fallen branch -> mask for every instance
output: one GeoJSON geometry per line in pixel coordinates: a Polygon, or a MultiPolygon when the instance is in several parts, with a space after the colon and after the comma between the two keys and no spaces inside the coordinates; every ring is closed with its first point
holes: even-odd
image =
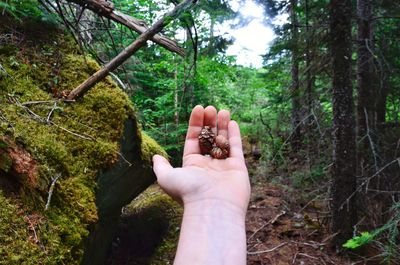
{"type": "Polygon", "coordinates": [[[52,182],[49,189],[48,195],[47,202],[45,206],[45,211],[47,211],[50,205],[51,198],[53,193],[56,182],[61,176],[61,174],[59,174],[54,178],[53,177],[52,182]]]}
{"type": "MultiPolygon", "coordinates": [[[[111,2],[102,0],[67,0],[67,1],[75,3],[94,12],[99,15],[110,19],[127,27],[140,34],[145,33],[148,29],[148,27],[144,21],[131,16],[125,14],[116,10],[114,10],[114,6],[111,2]]],[[[181,56],[185,56],[185,50],[179,46],[176,42],[160,34],[156,34],[149,39],[158,44],[168,50],[178,54],[181,56]]]]}
{"type": "Polygon", "coordinates": [[[285,246],[285,245],[289,243],[285,242],[283,243],[282,243],[270,249],[259,251],[251,252],[247,252],[248,255],[255,255],[269,253],[274,251],[280,248],[281,247],[285,246]]]}
{"type": "Polygon", "coordinates": [[[107,76],[109,72],[113,71],[141,48],[145,45],[147,41],[160,31],[174,19],[176,18],[185,11],[190,9],[190,7],[197,1],[193,0],[186,0],[180,4],[175,7],[172,11],[167,13],[151,27],[145,32],[140,35],[136,40],[102,68],[73,90],[71,92],[67,98],[71,100],[77,97],[81,96],[98,82],[107,76]]]}

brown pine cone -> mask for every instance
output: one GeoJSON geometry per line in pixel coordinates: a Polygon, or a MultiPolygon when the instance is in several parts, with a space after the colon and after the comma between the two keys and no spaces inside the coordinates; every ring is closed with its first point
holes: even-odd
{"type": "Polygon", "coordinates": [[[215,136],[210,127],[208,126],[204,126],[201,131],[198,138],[199,138],[199,142],[201,154],[205,155],[210,153],[214,145],[215,141],[215,136]]]}
{"type": "Polygon", "coordinates": [[[229,153],[228,154],[228,150],[224,149],[219,148],[221,147],[215,146],[214,146],[210,153],[213,158],[218,159],[225,159],[227,158],[229,153]]]}

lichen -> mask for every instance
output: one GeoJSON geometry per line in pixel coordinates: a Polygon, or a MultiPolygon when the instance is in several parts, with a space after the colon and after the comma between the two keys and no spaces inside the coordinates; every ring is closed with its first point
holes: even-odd
{"type": "MultiPolygon", "coordinates": [[[[0,158],[0,190],[4,189],[4,194],[0,192],[0,202],[6,210],[0,211],[0,264],[78,264],[83,254],[83,243],[89,232],[87,227],[98,219],[95,201],[96,179],[98,171],[113,166],[119,158],[119,141],[124,129],[124,122],[128,117],[135,117],[134,111],[126,94],[122,92],[109,77],[100,82],[83,97],[72,103],[55,100],[63,91],[72,89],[87,78],[100,67],[92,58],[85,58],[71,41],[62,31],[47,25],[37,24],[35,34],[31,34],[33,25],[25,25],[18,29],[21,34],[25,34],[24,40],[18,43],[7,43],[8,50],[0,49],[0,62],[6,74],[0,75],[0,136],[7,136],[17,145],[28,151],[39,164],[39,178],[36,187],[17,182],[17,190],[9,191],[7,186],[2,186],[2,179],[12,182],[17,180],[12,179],[8,173],[10,162],[0,158]],[[48,198],[49,186],[59,174],[50,202],[48,210],[44,211],[48,198]],[[33,213],[40,218],[40,222],[28,223],[23,218],[33,213]],[[30,227],[35,230],[37,240],[30,240],[30,227]],[[11,195],[15,196],[15,200],[5,199],[11,195]],[[38,36],[47,36],[38,42],[38,36]],[[24,207],[18,209],[16,202],[24,207]],[[42,103],[31,103],[38,100],[42,103]],[[19,235],[13,237],[13,232],[19,235]]],[[[150,137],[143,135],[142,156],[144,163],[150,163],[152,155],[156,153],[166,154],[150,137]]],[[[8,148],[0,144],[0,149],[8,148]]]]}

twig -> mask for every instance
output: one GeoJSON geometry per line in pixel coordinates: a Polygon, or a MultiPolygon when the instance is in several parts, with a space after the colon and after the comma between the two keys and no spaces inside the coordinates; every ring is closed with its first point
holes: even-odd
{"type": "Polygon", "coordinates": [[[52,114],[57,107],[57,102],[54,102],[54,104],[52,108],[48,114],[46,120],[47,123],[49,123],[51,118],[52,114]]]}
{"type": "Polygon", "coordinates": [[[122,153],[118,152],[117,153],[122,159],[124,161],[128,164],[128,167],[131,167],[132,165],[132,163],[131,163],[126,159],[122,153]]]}
{"type": "Polygon", "coordinates": [[[4,73],[7,77],[9,77],[13,79],[12,77],[0,63],[0,71],[4,73]]]}
{"type": "Polygon", "coordinates": [[[77,137],[87,140],[95,140],[95,138],[91,136],[87,135],[88,136],[81,135],[77,133],[71,131],[61,126],[54,123],[55,122],[50,121],[49,124],[56,126],[56,127],[61,129],[62,130],[67,132],[77,137]]]}
{"type": "Polygon", "coordinates": [[[59,101],[63,102],[72,103],[70,102],[75,102],[75,100],[63,99],[56,99],[58,100],[53,100],[37,101],[29,101],[21,103],[22,106],[26,106],[39,104],[43,104],[59,102],[59,101]]]}
{"type": "MultiPolygon", "coordinates": [[[[375,145],[371,136],[371,132],[370,130],[369,123],[368,119],[369,119],[367,111],[365,107],[362,109],[364,110],[366,125],[367,132],[366,134],[369,140],[371,148],[372,156],[373,154],[375,170],[378,171],[379,167],[378,163],[378,159],[377,158],[379,157],[376,151],[375,146],[375,145]]],[[[367,186],[368,188],[368,185],[367,186]]]]}
{"type": "Polygon", "coordinates": [[[126,87],[125,85],[119,77],[115,74],[111,72],[109,74],[111,75],[114,80],[118,83],[122,90],[127,91],[126,87]]]}
{"type": "Polygon", "coordinates": [[[377,176],[383,171],[390,166],[395,163],[398,163],[400,167],[400,157],[397,158],[388,163],[380,169],[374,174],[370,177],[369,177],[361,183],[353,193],[340,205],[340,209],[342,209],[345,204],[349,202],[349,201],[356,193],[360,191],[362,187],[368,183],[371,179],[377,176]]]}
{"type": "MultiPolygon", "coordinates": [[[[55,123],[49,119],[50,114],[49,116],[48,114],[48,119],[45,119],[40,116],[26,106],[22,105],[17,98],[10,96],[10,99],[18,106],[22,108],[32,116],[34,120],[35,120],[42,123],[53,125],[60,129],[69,133],[77,137],[87,140],[95,140],[95,138],[91,136],[87,135],[88,136],[81,135],[77,133],[71,131],[55,123]]],[[[43,101],[32,101],[34,102],[30,102],[30,104],[39,104],[45,102],[43,101]]],[[[55,101],[50,101],[53,102],[55,101]]]]}
{"type": "Polygon", "coordinates": [[[260,231],[266,227],[266,226],[270,224],[274,224],[277,220],[280,217],[285,214],[286,214],[286,211],[282,211],[278,214],[272,219],[263,225],[254,232],[247,240],[249,243],[250,239],[251,239],[260,231]]]}
{"type": "Polygon", "coordinates": [[[294,256],[292,260],[292,264],[295,264],[297,257],[297,256],[299,253],[300,252],[296,252],[296,254],[294,256]]]}
{"type": "Polygon", "coordinates": [[[260,254],[269,253],[274,251],[288,244],[289,243],[285,242],[283,243],[282,243],[270,249],[259,251],[251,252],[247,252],[248,255],[256,255],[260,254]]]}
{"type": "Polygon", "coordinates": [[[318,258],[304,253],[298,253],[299,256],[303,256],[313,259],[320,259],[318,258]]]}
{"type": "Polygon", "coordinates": [[[57,174],[59,175],[56,175],[56,177],[52,179],[52,182],[49,189],[48,194],[47,202],[45,206],[45,211],[47,211],[50,205],[50,203],[54,189],[55,185],[57,181],[61,176],[61,174],[57,174]]]}

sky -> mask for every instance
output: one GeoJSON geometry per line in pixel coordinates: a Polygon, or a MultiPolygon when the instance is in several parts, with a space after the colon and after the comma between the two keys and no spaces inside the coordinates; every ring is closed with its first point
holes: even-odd
{"type": "MultiPolygon", "coordinates": [[[[240,65],[251,67],[260,68],[262,67],[262,58],[261,56],[266,54],[275,37],[276,37],[271,27],[264,24],[265,18],[264,8],[252,0],[229,0],[229,4],[234,12],[238,12],[241,18],[247,21],[246,25],[239,27],[233,27],[233,25],[238,24],[238,19],[229,20],[215,27],[216,34],[222,35],[228,38],[232,37],[234,42],[233,45],[229,46],[225,54],[236,56],[236,63],[240,65]]],[[[272,22],[274,24],[281,25],[287,22],[287,14],[278,15],[272,22]]],[[[181,30],[176,33],[176,38],[180,40],[185,40],[185,30],[181,30]]],[[[201,13],[198,18],[201,20],[201,13]]],[[[204,19],[206,22],[206,17],[204,19]]]]}
{"type": "MultiPolygon", "coordinates": [[[[234,42],[227,50],[227,55],[235,55],[237,58],[237,64],[258,68],[262,67],[262,55],[266,54],[270,45],[274,39],[275,35],[271,27],[264,24],[265,15],[263,7],[257,4],[252,0],[239,1],[237,0],[230,0],[229,3],[235,12],[239,12],[241,16],[250,22],[245,26],[238,28],[232,28],[231,26],[234,21],[228,21],[218,27],[219,34],[233,36],[234,42]]],[[[281,24],[285,23],[287,18],[286,15],[281,15],[273,22],[276,24],[281,24]]]]}

